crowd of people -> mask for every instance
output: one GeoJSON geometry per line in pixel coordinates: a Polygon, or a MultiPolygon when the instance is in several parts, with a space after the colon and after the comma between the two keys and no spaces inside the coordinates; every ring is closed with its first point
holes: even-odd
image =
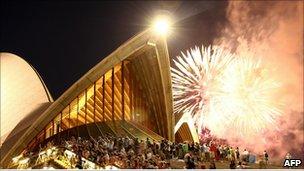
{"type": "MultiPolygon", "coordinates": [[[[255,162],[255,156],[245,149],[241,152],[238,147],[234,148],[230,146],[216,143],[211,141],[207,143],[196,143],[190,142],[178,143],[170,142],[167,140],[163,140],[159,142],[147,138],[146,140],[140,140],[137,138],[123,137],[119,137],[112,135],[104,135],[104,136],[84,138],[85,137],[71,137],[68,139],[61,139],[53,144],[54,146],[63,147],[73,152],[76,156],[72,159],[71,163],[75,163],[75,168],[83,168],[85,163],[81,158],[84,158],[104,168],[106,166],[115,166],[119,168],[138,169],[147,169],[184,168],[192,169],[197,168],[203,169],[205,168],[216,169],[216,161],[225,161],[230,163],[229,168],[247,168],[249,162],[255,162]]],[[[268,162],[268,155],[266,151],[264,153],[263,161],[268,162]]]]}

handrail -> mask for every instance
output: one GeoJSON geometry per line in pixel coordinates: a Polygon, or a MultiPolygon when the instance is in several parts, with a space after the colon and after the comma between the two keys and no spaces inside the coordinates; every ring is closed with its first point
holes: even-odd
{"type": "Polygon", "coordinates": [[[118,133],[109,125],[110,123],[106,121],[104,121],[103,124],[97,124],[97,125],[100,130],[99,126],[103,126],[108,128],[113,134],[115,134],[116,137],[118,133]]]}
{"type": "Polygon", "coordinates": [[[130,121],[125,121],[128,123],[140,130],[147,135],[153,139],[157,141],[161,140],[165,139],[159,135],[158,134],[143,126],[137,123],[130,121]],[[148,134],[146,133],[150,133],[150,135],[148,134]]]}
{"type": "MultiPolygon", "coordinates": [[[[113,122],[109,122],[105,124],[117,135],[115,136],[122,136],[124,135],[120,133],[118,129],[119,129],[119,126],[115,125],[117,124],[113,122]]],[[[128,136],[134,137],[129,131],[125,131],[125,129],[120,125],[122,124],[119,124],[121,129],[126,133],[128,134],[128,136]]]]}
{"type": "Polygon", "coordinates": [[[118,136],[118,132],[114,129],[116,128],[113,129],[112,125],[109,125],[114,123],[105,122],[105,125],[116,135],[114,136],[118,136]]]}
{"type": "Polygon", "coordinates": [[[98,125],[95,121],[94,124],[97,128],[98,132],[103,136],[104,136],[104,134],[100,129],[98,126],[98,125]]]}
{"type": "MultiPolygon", "coordinates": [[[[124,121],[118,121],[121,123],[119,124],[122,129],[128,134],[130,134],[128,135],[132,137],[130,138],[134,138],[133,139],[137,137],[133,135],[128,129],[124,127],[123,122],[124,121]]],[[[116,126],[116,125],[115,124],[115,126],[116,126]]]]}
{"type": "Polygon", "coordinates": [[[124,130],[125,131],[130,135],[133,139],[136,138],[128,129],[123,126],[123,124],[121,124],[121,126],[124,130]]]}
{"type": "MultiPolygon", "coordinates": [[[[157,140],[155,138],[148,134],[147,133],[136,126],[129,123],[127,124],[129,124],[139,131],[144,134],[150,138],[154,140],[157,140]]],[[[127,122],[126,121],[126,123],[127,123],[127,122]]]]}

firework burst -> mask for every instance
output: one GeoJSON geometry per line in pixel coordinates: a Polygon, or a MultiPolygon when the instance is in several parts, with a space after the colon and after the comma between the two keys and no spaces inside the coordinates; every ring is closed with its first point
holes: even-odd
{"type": "Polygon", "coordinates": [[[196,47],[174,60],[175,68],[171,67],[172,75],[174,106],[174,113],[190,113],[195,121],[196,125],[201,131],[204,126],[208,128],[214,133],[220,136],[225,135],[228,129],[239,133],[239,135],[251,135],[250,133],[258,132],[266,128],[269,123],[274,124],[277,116],[280,115],[278,104],[273,97],[274,92],[279,86],[277,82],[266,75],[267,70],[262,67],[260,60],[256,61],[249,57],[237,57],[229,52],[217,46],[202,47],[201,51],[198,47],[196,47]]]}
{"type": "Polygon", "coordinates": [[[189,112],[195,120],[198,127],[201,128],[204,115],[208,109],[210,103],[211,97],[216,97],[218,93],[218,86],[222,83],[221,79],[227,66],[229,65],[234,57],[232,54],[216,46],[202,47],[201,52],[198,47],[196,47],[187,52],[187,55],[182,52],[182,57],[178,56],[177,60],[173,60],[175,65],[177,69],[171,67],[172,75],[173,90],[174,106],[174,113],[189,112]]]}
{"type": "Polygon", "coordinates": [[[225,119],[224,125],[231,130],[237,132],[242,136],[251,136],[255,133],[260,133],[267,129],[269,125],[270,127],[276,126],[276,118],[281,115],[281,109],[283,105],[279,101],[277,96],[280,85],[278,81],[277,81],[269,75],[269,70],[262,65],[261,59],[250,56],[240,57],[235,59],[225,71],[222,78],[221,93],[218,100],[216,100],[216,105],[212,105],[215,109],[213,114],[218,113],[219,109],[222,113],[222,115],[225,119]]]}

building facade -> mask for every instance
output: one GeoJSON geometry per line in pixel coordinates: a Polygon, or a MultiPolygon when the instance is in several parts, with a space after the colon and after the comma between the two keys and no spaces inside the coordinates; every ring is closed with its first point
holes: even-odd
{"type": "MultiPolygon", "coordinates": [[[[174,124],[171,83],[170,66],[169,56],[166,41],[164,37],[157,35],[152,30],[147,30],[132,38],[122,45],[90,70],[56,100],[36,114],[31,114],[32,122],[30,126],[26,128],[16,137],[5,140],[1,147],[1,166],[6,167],[10,160],[24,151],[34,149],[41,143],[58,135],[64,135],[67,133],[75,136],[82,134],[83,126],[101,123],[107,123],[110,128],[116,128],[116,125],[123,124],[135,125],[149,133],[158,135],[169,140],[174,141],[174,124]]],[[[129,131],[124,128],[127,133],[129,131]]],[[[85,129],[89,134],[91,133],[85,129]]]]}

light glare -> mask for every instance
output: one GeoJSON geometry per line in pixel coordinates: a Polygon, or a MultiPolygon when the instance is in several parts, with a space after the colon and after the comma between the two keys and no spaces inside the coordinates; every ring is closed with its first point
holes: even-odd
{"type": "Polygon", "coordinates": [[[169,31],[170,26],[168,18],[162,17],[163,18],[159,18],[155,21],[154,25],[154,29],[158,34],[163,35],[167,35],[169,31]]]}

